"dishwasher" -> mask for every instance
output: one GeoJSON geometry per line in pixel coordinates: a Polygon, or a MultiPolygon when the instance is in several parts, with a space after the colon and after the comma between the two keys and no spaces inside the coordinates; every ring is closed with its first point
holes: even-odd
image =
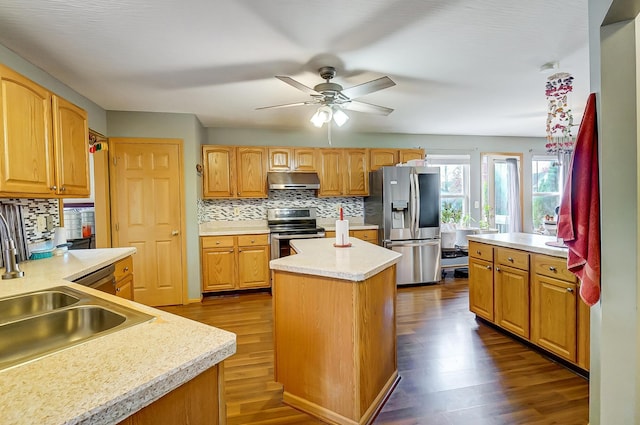
{"type": "Polygon", "coordinates": [[[115,279],[115,263],[105,267],[74,280],[73,282],[114,295],[116,294],[115,279]]]}

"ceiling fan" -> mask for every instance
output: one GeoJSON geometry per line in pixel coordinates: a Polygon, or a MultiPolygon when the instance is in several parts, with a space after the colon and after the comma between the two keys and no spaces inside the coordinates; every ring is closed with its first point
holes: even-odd
{"type": "Polygon", "coordinates": [[[310,121],[317,127],[321,127],[324,123],[329,123],[332,119],[341,127],[349,118],[341,109],[388,116],[394,109],[358,101],[353,99],[396,85],[388,76],[386,76],[344,89],[341,85],[330,81],[336,76],[336,69],[331,66],[323,66],[318,71],[320,76],[326,81],[311,88],[287,76],[275,76],[280,80],[310,95],[312,99],[307,101],[255,108],[259,110],[310,105],[320,105],[310,121]]]}

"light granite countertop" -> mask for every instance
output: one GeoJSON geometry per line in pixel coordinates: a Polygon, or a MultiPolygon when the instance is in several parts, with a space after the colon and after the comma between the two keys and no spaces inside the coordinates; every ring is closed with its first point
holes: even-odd
{"type": "Polygon", "coordinates": [[[545,243],[550,242],[556,242],[556,237],[552,236],[524,233],[498,233],[494,234],[487,234],[467,235],[468,241],[474,241],[504,247],[516,249],[553,256],[566,258],[568,253],[568,249],[550,246],[545,243]]]}
{"type": "Polygon", "coordinates": [[[321,276],[353,281],[363,281],[398,262],[401,256],[399,253],[355,238],[350,239],[352,246],[345,248],[337,248],[333,246],[335,240],[331,238],[301,239],[291,240],[291,246],[296,250],[297,254],[284,257],[270,261],[270,269],[297,273],[321,276]]]}
{"type": "Polygon", "coordinates": [[[79,285],[70,281],[135,253],[135,248],[115,248],[70,251],[61,256],[20,263],[20,267],[25,273],[25,278],[0,281],[0,298],[61,285],[70,287],[149,314],[156,317],[150,321],[108,334],[52,354],[0,371],[0,421],[3,425],[32,424],[115,424],[235,353],[236,347],[235,334],[79,285]]]}

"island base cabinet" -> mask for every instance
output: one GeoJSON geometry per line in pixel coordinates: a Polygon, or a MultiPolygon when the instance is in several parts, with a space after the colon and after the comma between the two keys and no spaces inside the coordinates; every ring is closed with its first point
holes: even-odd
{"type": "Polygon", "coordinates": [[[515,334],[528,339],[529,337],[529,272],[501,265],[495,267],[494,277],[495,317],[495,323],[505,329],[510,331],[515,334]]]}
{"type": "Polygon", "coordinates": [[[186,424],[209,425],[226,425],[226,410],[224,402],[223,369],[222,364],[218,364],[202,373],[121,422],[118,425],[182,425],[186,424]]]}
{"type": "Polygon", "coordinates": [[[382,406],[398,381],[396,349],[395,307],[396,292],[395,264],[364,281],[358,282],[274,270],[273,297],[275,348],[275,378],[284,388],[283,399],[286,404],[333,424],[368,424],[382,406]]]}

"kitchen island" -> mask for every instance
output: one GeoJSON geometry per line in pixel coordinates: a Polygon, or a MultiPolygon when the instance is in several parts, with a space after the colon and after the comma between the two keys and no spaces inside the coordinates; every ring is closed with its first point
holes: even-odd
{"type": "Polygon", "coordinates": [[[372,421],[398,382],[395,317],[396,305],[396,266],[401,254],[354,238],[349,248],[334,248],[334,239],[300,239],[290,241],[296,254],[271,261],[273,288],[275,379],[284,386],[283,399],[285,403],[333,424],[366,424],[372,421]]]}
{"type": "Polygon", "coordinates": [[[480,318],[500,327],[511,334],[544,350],[562,361],[585,371],[589,369],[590,356],[589,352],[590,310],[579,296],[580,284],[575,276],[566,268],[568,249],[547,245],[556,242],[556,237],[523,233],[504,233],[500,234],[469,235],[469,309],[480,318]]]}
{"type": "MultiPolygon", "coordinates": [[[[219,405],[218,384],[222,378],[220,363],[235,352],[236,344],[234,334],[70,282],[75,279],[134,254],[135,248],[114,248],[70,251],[61,256],[20,263],[25,278],[0,281],[0,298],[58,286],[66,286],[148,314],[155,317],[149,321],[107,334],[71,347],[0,371],[0,420],[1,424],[113,424],[130,421],[131,416],[151,412],[140,423],[182,424],[184,419],[175,417],[185,403],[173,397],[170,409],[153,412],[152,407],[162,405],[163,401],[195,382],[207,389],[202,403],[214,408],[217,413],[205,423],[224,423],[224,405],[219,405]]],[[[198,394],[189,393],[196,399],[198,394]]]]}

